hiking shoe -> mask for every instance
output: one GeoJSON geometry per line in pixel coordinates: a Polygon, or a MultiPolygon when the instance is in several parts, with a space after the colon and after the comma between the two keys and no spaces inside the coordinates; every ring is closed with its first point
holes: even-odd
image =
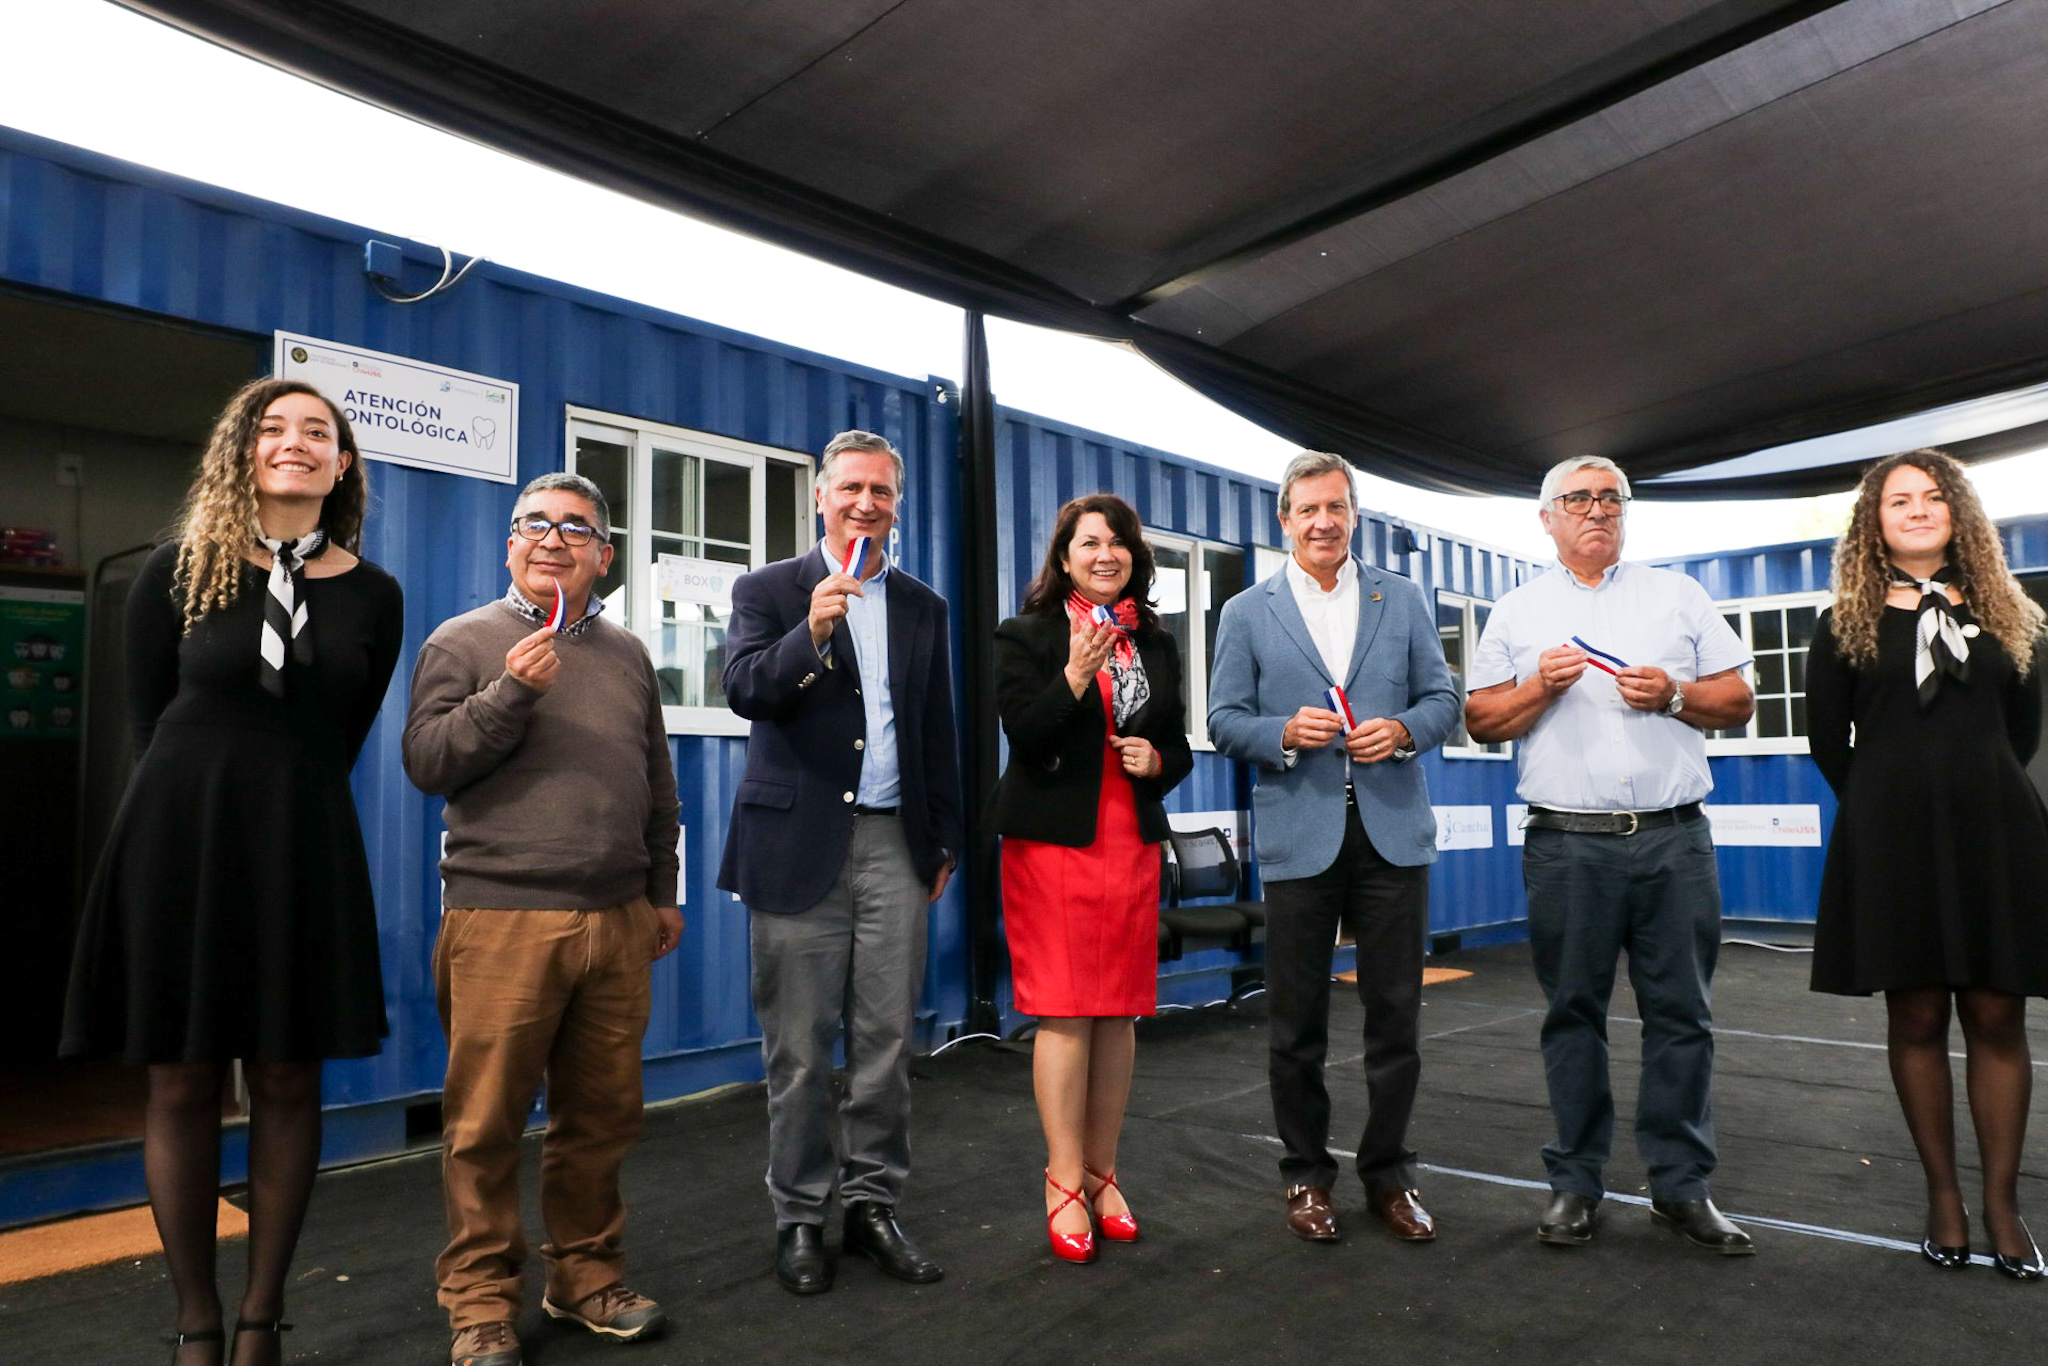
{"type": "Polygon", "coordinates": [[[522,1359],[520,1344],[510,1321],[491,1321],[457,1330],[453,1336],[450,1354],[451,1366],[521,1366],[522,1359]]]}
{"type": "Polygon", "coordinates": [[[559,1306],[548,1296],[543,1297],[542,1308],[549,1317],[577,1324],[596,1334],[620,1342],[634,1341],[657,1334],[665,1325],[665,1315],[656,1302],[631,1290],[621,1282],[614,1282],[567,1307],[559,1306]]]}

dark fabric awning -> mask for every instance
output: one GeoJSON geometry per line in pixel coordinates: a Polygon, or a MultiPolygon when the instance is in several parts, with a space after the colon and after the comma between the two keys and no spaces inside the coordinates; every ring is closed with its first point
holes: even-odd
{"type": "MultiPolygon", "coordinates": [[[[1302,0],[1282,7],[1231,0],[1048,0],[1027,5],[945,0],[125,0],[121,3],[384,106],[561,169],[975,309],[1133,342],[1171,372],[1271,430],[1401,481],[1450,491],[1527,493],[1556,458],[1610,455],[1642,481],[2048,378],[2048,0],[1583,0],[1552,6],[1517,0],[1302,0]]],[[[1685,481],[1659,496],[1777,495],[1844,486],[1853,467],[1685,481]]]]}

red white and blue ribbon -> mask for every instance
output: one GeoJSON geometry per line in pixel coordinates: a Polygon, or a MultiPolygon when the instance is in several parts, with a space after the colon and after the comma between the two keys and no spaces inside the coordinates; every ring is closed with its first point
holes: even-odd
{"type": "Polygon", "coordinates": [[[1091,621],[1098,626],[1119,624],[1116,613],[1107,605],[1095,604],[1089,615],[1091,621]]]}
{"type": "Polygon", "coordinates": [[[873,538],[869,536],[864,535],[853,538],[847,548],[838,572],[858,578],[865,564],[873,538]]]}
{"type": "Polygon", "coordinates": [[[560,580],[554,581],[555,601],[553,610],[546,624],[547,628],[559,632],[566,622],[566,599],[560,580]]]}
{"type": "Polygon", "coordinates": [[[1617,677],[1620,670],[1630,667],[1619,657],[1594,647],[1579,637],[1573,635],[1571,643],[1586,651],[1589,657],[1587,663],[1617,677]]]}
{"type": "Polygon", "coordinates": [[[1330,710],[1336,713],[1342,720],[1347,735],[1356,730],[1358,725],[1347,696],[1340,685],[1332,685],[1325,691],[1325,699],[1330,710]]]}

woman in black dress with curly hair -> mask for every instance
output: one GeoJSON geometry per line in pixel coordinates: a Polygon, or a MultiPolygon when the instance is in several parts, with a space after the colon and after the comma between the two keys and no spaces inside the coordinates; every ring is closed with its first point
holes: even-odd
{"type": "Polygon", "coordinates": [[[74,960],[62,1052],[114,1056],[149,1069],[143,1157],[149,1195],[179,1303],[172,1361],[197,1366],[221,1362],[227,1346],[214,1264],[223,1100],[229,1062],[242,1059],[250,1099],[248,1279],[234,1328],[234,1366],[279,1361],[284,1283],[319,1161],[321,1059],[375,1054],[386,1031],[374,909],[348,775],[384,697],[401,642],[402,595],[392,577],[357,556],[368,491],[347,418],[308,384],[265,379],[238,391],[219,418],[189,494],[177,540],[156,549],[135,580],[126,615],[129,690],[138,761],[89,892],[74,960]]]}
{"type": "Polygon", "coordinates": [[[1997,1270],[2021,1280],[2041,1279],[2045,1268],[2018,1209],[2017,1183],[2033,1078],[2024,1021],[2027,996],[2048,994],[2048,814],[2023,768],[2041,736],[2041,681],[2033,663],[2044,616],[2009,573],[1998,536],[1958,463],[1936,450],[1888,457],[1867,473],[1834,558],[1835,602],[1818,623],[1806,667],[1811,754],[1840,799],[1821,888],[1812,981],[1817,992],[1886,995],[1891,1074],[1927,1180],[1929,1208],[1921,1252],[1938,1267],[1969,1265],[1969,1219],[1957,1174],[1948,1037],[1951,1011],[1960,1019],[1967,1056],[1968,1093],[1983,1169],[1983,1216],[1997,1270]]]}

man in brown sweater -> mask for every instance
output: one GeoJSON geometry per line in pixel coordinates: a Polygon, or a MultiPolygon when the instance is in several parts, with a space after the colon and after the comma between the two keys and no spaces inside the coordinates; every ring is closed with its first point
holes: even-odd
{"type": "Polygon", "coordinates": [[[432,963],[449,1055],[444,1094],[444,1193],[451,1238],[436,1264],[440,1303],[450,1316],[454,1366],[520,1366],[517,1319],[526,1249],[518,1203],[518,1143],[537,1088],[546,1079],[550,1115],[541,1164],[546,1313],[613,1340],[633,1341],[661,1330],[662,1310],[624,1284],[620,1164],[641,1129],[640,1049],[650,1009],[650,964],[674,948],[684,927],[677,905],[677,792],[655,675],[643,644],[623,628],[601,620],[593,586],[612,561],[606,504],[596,485],[571,473],[538,477],[520,493],[507,542],[511,586],[505,597],[442,624],[421,648],[403,745],[407,774],[427,794],[445,796],[444,913],[432,963]]]}

